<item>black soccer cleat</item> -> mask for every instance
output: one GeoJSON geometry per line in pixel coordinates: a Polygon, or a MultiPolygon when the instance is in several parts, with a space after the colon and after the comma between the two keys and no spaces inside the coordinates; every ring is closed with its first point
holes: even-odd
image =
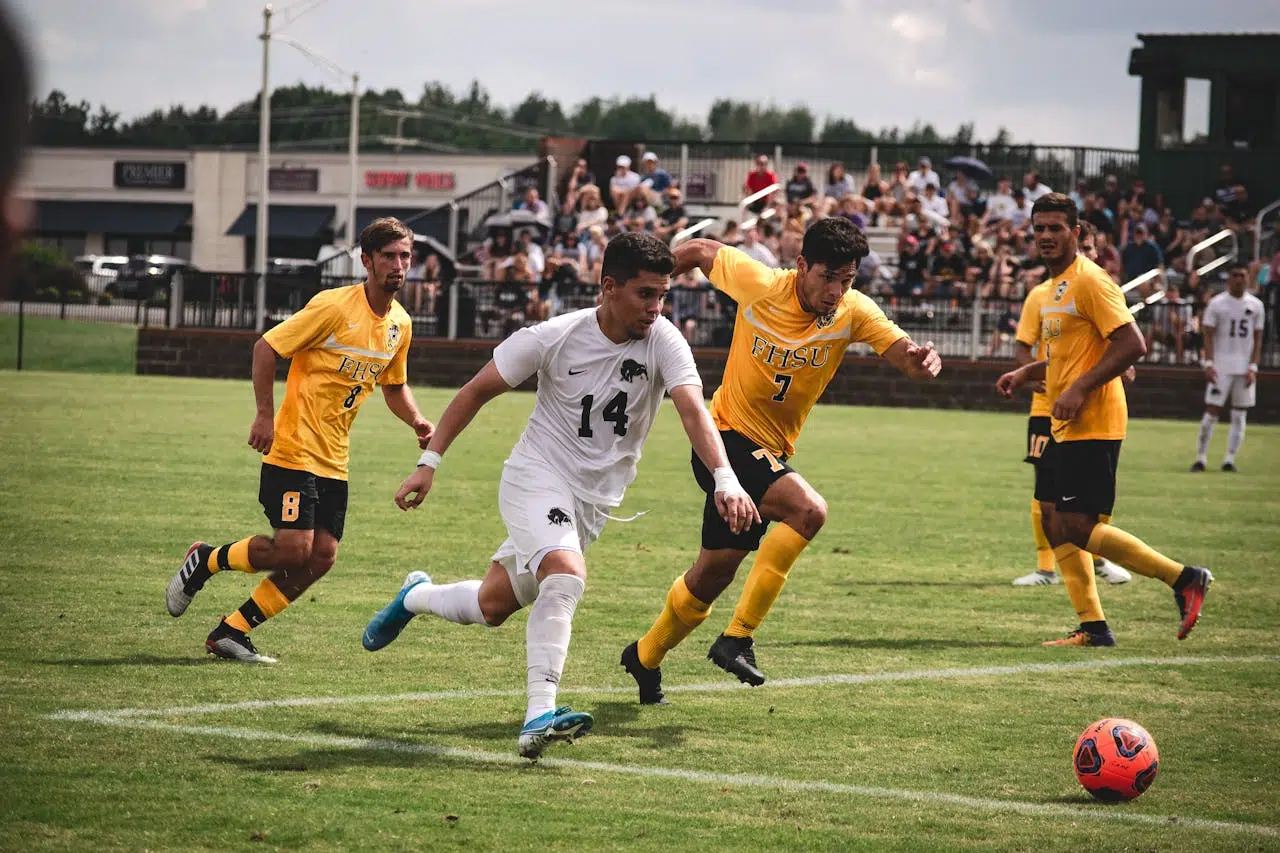
{"type": "Polygon", "coordinates": [[[633,642],[624,649],[621,656],[620,664],[635,680],[639,689],[639,702],[643,705],[664,705],[669,704],[663,692],[661,685],[661,667],[656,667],[651,669],[643,666],[638,657],[638,642],[633,642]]]}
{"type": "Polygon", "coordinates": [[[765,683],[766,677],[757,667],[755,658],[752,638],[737,638],[721,634],[710,648],[707,657],[720,668],[737,677],[742,682],[754,686],[759,686],[765,683]]]}
{"type": "Polygon", "coordinates": [[[204,542],[195,542],[190,546],[179,569],[172,578],[166,589],[166,605],[169,613],[175,618],[183,615],[194,597],[211,575],[207,567],[207,561],[214,548],[204,542]]]}
{"type": "Polygon", "coordinates": [[[1193,463],[1189,471],[1195,473],[1200,472],[1206,471],[1205,464],[1199,461],[1193,463]]]}
{"type": "Polygon", "coordinates": [[[224,620],[207,636],[206,645],[207,652],[220,658],[248,663],[271,664],[277,663],[277,659],[259,653],[247,634],[232,627],[224,620]]]}
{"type": "Polygon", "coordinates": [[[1224,462],[1221,467],[1222,472],[1227,472],[1234,473],[1238,471],[1234,463],[1230,462],[1224,462]]]}

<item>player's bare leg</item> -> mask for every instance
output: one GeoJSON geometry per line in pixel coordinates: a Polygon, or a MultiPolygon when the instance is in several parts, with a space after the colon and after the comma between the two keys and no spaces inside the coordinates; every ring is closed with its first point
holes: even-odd
{"type": "Polygon", "coordinates": [[[171,580],[166,590],[166,606],[171,615],[177,617],[183,615],[194,597],[214,573],[228,569],[252,574],[264,571],[295,570],[303,568],[310,558],[314,536],[312,530],[277,529],[272,536],[255,535],[221,547],[215,547],[203,542],[193,543],[188,550],[180,567],[171,580]]]}

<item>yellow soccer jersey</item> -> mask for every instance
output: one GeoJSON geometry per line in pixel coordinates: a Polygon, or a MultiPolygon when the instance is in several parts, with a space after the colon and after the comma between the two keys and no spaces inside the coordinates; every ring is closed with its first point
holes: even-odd
{"type": "MultiPolygon", "coordinates": [[[[1048,399],[1055,401],[1081,376],[1098,363],[1109,344],[1108,337],[1117,329],[1134,321],[1120,290],[1106,272],[1081,254],[1065,271],[1048,282],[1052,288],[1041,308],[1041,339],[1045,342],[1044,356],[1048,362],[1046,378],[1048,399]]],[[[1117,377],[1091,392],[1073,421],[1052,420],[1052,434],[1056,441],[1099,439],[1112,440],[1125,438],[1127,425],[1127,402],[1121,378],[1117,377]]]]}
{"type": "MultiPolygon", "coordinates": [[[[1053,292],[1052,283],[1046,282],[1038,285],[1028,292],[1023,304],[1015,336],[1017,341],[1030,347],[1033,358],[1038,357],[1041,326],[1041,308],[1053,292]]],[[[1052,405],[1047,393],[1037,392],[1033,393],[1030,417],[1047,417],[1051,415],[1052,405]]]]}
{"type": "Polygon", "coordinates": [[[866,342],[879,354],[907,334],[886,318],[880,308],[866,295],[852,289],[831,313],[817,317],[802,308],[796,294],[797,271],[771,269],[737,249],[726,246],[718,250],[710,276],[711,283],[738,303],[733,335],[722,383],[713,396],[710,411],[719,429],[736,431],[776,455],[791,455],[804,422],[834,374],[851,342],[866,342]]]}
{"type": "Polygon", "coordinates": [[[264,338],[281,357],[292,358],[284,401],[276,414],[274,442],[264,462],[286,468],[307,471],[319,477],[346,480],[349,451],[349,431],[358,410],[375,385],[406,383],[406,363],[412,328],[410,316],[395,300],[385,317],[378,317],[368,304],[363,284],[358,284],[320,292],[300,311],[265,333],[264,338]]]}

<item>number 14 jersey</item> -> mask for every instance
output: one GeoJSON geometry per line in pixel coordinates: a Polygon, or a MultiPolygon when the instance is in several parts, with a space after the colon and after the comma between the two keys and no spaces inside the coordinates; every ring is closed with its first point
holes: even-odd
{"type": "Polygon", "coordinates": [[[690,348],[675,326],[660,316],[644,339],[615,344],[600,330],[596,307],[572,312],[516,332],[494,349],[493,361],[506,384],[515,388],[536,374],[538,379],[535,408],[507,463],[518,463],[522,457],[538,460],[557,470],[582,501],[601,506],[619,506],[627,486],[634,480],[642,446],[662,402],[664,393],[683,385],[702,386],[690,348]]]}

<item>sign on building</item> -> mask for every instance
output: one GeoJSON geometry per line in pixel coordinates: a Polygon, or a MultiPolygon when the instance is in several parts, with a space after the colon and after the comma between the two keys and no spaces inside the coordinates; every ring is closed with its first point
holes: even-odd
{"type": "Polygon", "coordinates": [[[181,190],[186,188],[186,164],[173,162],[116,161],[114,165],[114,184],[116,188],[181,190]]]}

